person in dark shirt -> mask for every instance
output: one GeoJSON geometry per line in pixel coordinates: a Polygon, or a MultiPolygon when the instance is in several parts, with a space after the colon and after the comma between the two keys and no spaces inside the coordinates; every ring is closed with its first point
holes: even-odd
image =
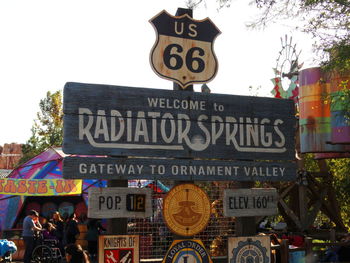
{"type": "Polygon", "coordinates": [[[346,245],[340,246],[337,253],[338,255],[338,262],[350,262],[350,233],[346,235],[341,241],[342,242],[349,243],[346,245]]]}
{"type": "Polygon", "coordinates": [[[73,213],[69,218],[69,219],[66,226],[66,238],[67,244],[73,244],[75,243],[77,238],[80,233],[78,226],[78,224],[75,213],[73,213]]]}
{"type": "Polygon", "coordinates": [[[86,239],[88,242],[88,251],[91,259],[95,259],[95,258],[97,254],[98,240],[98,236],[99,236],[101,232],[106,230],[102,225],[100,220],[96,219],[90,219],[87,224],[87,232],[86,239]]]}
{"type": "Polygon", "coordinates": [[[55,211],[52,216],[52,218],[48,221],[53,224],[55,228],[54,233],[58,241],[58,246],[60,250],[62,255],[64,255],[64,246],[63,242],[64,236],[64,221],[61,216],[59,212],[60,211],[55,211]]]}
{"type": "Polygon", "coordinates": [[[85,251],[84,251],[80,245],[74,244],[70,244],[66,246],[65,250],[65,254],[66,262],[71,263],[90,263],[89,258],[85,251]]]}

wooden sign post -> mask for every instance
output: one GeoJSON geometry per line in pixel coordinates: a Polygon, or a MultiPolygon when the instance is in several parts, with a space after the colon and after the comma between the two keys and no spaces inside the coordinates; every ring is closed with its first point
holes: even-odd
{"type": "MultiPolygon", "coordinates": [[[[88,157],[68,157],[63,164],[64,178],[77,178],[108,179],[108,187],[128,187],[128,179],[175,179],[178,183],[196,180],[239,180],[242,187],[250,187],[253,181],[289,181],[295,179],[294,148],[294,134],[295,122],[293,101],[268,98],[214,94],[192,92],[194,83],[205,83],[214,78],[217,71],[217,63],[213,48],[213,41],[220,32],[209,19],[199,20],[192,19],[192,11],[187,9],[179,9],[175,17],[163,11],[150,20],[157,32],[157,41],[151,52],[152,67],[158,75],[175,82],[173,91],[157,89],[134,88],[117,86],[76,83],[66,83],[64,90],[64,130],[63,151],[68,154],[83,155],[88,157]],[[101,155],[109,157],[95,157],[101,155]]],[[[125,234],[127,229],[126,218],[114,219],[109,220],[109,234],[125,234]]],[[[239,227],[241,222],[250,222],[247,228],[255,229],[254,217],[238,217],[235,225],[239,227]]],[[[249,232],[237,230],[236,232],[246,236],[249,232]]],[[[103,203],[103,193],[100,200],[101,210],[103,203]]]]}
{"type": "MultiPolygon", "coordinates": [[[[127,234],[127,218],[110,218],[109,220],[108,218],[107,228],[108,234],[127,234]]],[[[126,180],[108,180],[107,182],[107,186],[110,187],[122,187],[127,188],[128,186],[128,181],[126,180]]]]}

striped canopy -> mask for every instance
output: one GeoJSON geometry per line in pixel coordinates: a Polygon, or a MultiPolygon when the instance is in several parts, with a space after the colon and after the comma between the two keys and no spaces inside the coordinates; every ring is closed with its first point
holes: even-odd
{"type": "MultiPolygon", "coordinates": [[[[8,178],[25,179],[62,179],[62,160],[67,155],[62,152],[61,148],[49,148],[30,160],[14,169],[8,176],[8,178]]],[[[15,221],[22,209],[23,204],[26,197],[24,196],[0,195],[0,223],[1,229],[8,229],[12,228],[15,221]]],[[[169,189],[159,182],[155,183],[149,180],[129,180],[129,187],[151,187],[156,193],[163,192],[167,192],[169,189]]],[[[105,180],[83,180],[83,185],[82,194],[87,204],[87,192],[89,187],[106,187],[107,184],[105,180]]]]}

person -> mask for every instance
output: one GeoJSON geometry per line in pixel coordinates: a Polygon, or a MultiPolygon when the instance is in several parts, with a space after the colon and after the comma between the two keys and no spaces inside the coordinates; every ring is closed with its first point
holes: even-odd
{"type": "Polygon", "coordinates": [[[340,241],[348,244],[345,244],[339,247],[338,252],[337,250],[338,260],[340,262],[350,262],[350,233],[349,233],[340,241]]]}
{"type": "Polygon", "coordinates": [[[76,215],[74,212],[69,218],[66,227],[66,240],[67,244],[73,244],[77,241],[76,240],[80,233],[78,226],[78,223],[76,219],[76,215]]]}
{"type": "Polygon", "coordinates": [[[70,244],[66,246],[65,251],[65,257],[67,262],[70,263],[90,263],[89,258],[87,254],[82,248],[80,245],[76,244],[70,244]]]}
{"type": "Polygon", "coordinates": [[[271,250],[271,262],[278,263],[282,262],[281,261],[281,253],[280,249],[272,249],[273,247],[281,244],[279,237],[274,233],[272,233],[268,236],[270,236],[271,250]]]}
{"type": "Polygon", "coordinates": [[[90,219],[87,224],[87,230],[86,239],[88,242],[88,252],[90,256],[91,260],[95,258],[97,254],[98,238],[98,237],[101,232],[107,230],[101,225],[101,221],[97,219],[90,219]]]}
{"type": "Polygon", "coordinates": [[[38,217],[33,218],[34,225],[40,229],[41,229],[41,230],[34,230],[34,236],[35,244],[33,245],[37,245],[37,241],[38,243],[42,237],[42,225],[40,219],[39,215],[38,217]]]}
{"type": "Polygon", "coordinates": [[[57,240],[58,242],[58,238],[54,235],[56,234],[54,234],[56,229],[53,224],[48,222],[48,223],[45,224],[43,229],[42,231],[43,237],[44,239],[57,240]]]}
{"type": "Polygon", "coordinates": [[[64,247],[63,243],[64,233],[64,222],[59,212],[60,211],[55,211],[52,216],[52,218],[48,221],[53,224],[55,228],[54,234],[56,237],[58,241],[58,246],[60,249],[62,256],[64,253],[64,247]]]}
{"type": "Polygon", "coordinates": [[[22,236],[24,241],[25,247],[24,259],[24,263],[30,263],[32,254],[35,244],[35,238],[36,232],[41,232],[42,228],[39,222],[39,216],[38,212],[34,210],[30,210],[28,214],[24,219],[23,224],[23,229],[22,236]]]}
{"type": "Polygon", "coordinates": [[[48,221],[53,224],[55,228],[55,235],[58,239],[62,241],[63,237],[64,227],[64,222],[59,212],[60,211],[55,211],[52,216],[52,218],[48,221]]]}

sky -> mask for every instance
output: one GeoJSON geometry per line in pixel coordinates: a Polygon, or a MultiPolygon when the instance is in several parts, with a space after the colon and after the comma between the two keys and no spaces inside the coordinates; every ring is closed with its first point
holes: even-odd
{"type": "MultiPolygon", "coordinates": [[[[31,128],[39,108],[39,101],[46,97],[46,92],[62,90],[66,82],[77,82],[172,90],[172,82],[158,77],[152,69],[149,60],[149,54],[156,40],[156,34],[149,20],[164,9],[174,16],[178,7],[186,8],[185,0],[136,0],[132,1],[100,0],[2,0],[0,4],[0,97],[1,104],[0,119],[0,145],[7,143],[25,143],[31,135],[31,128]]],[[[264,30],[252,30],[246,28],[246,23],[257,16],[257,8],[248,5],[248,0],[232,0],[231,7],[217,11],[216,0],[207,0],[205,4],[194,10],[193,19],[202,19],[209,17],[221,32],[213,44],[219,66],[217,76],[208,85],[213,93],[237,95],[254,95],[270,97],[273,86],[270,80],[274,75],[272,68],[276,65],[278,54],[282,47],[280,39],[286,35],[291,36],[297,48],[301,52],[299,61],[304,63],[304,68],[315,66],[312,44],[313,40],[308,36],[295,31],[291,25],[284,22],[273,25],[264,30]],[[253,86],[253,92],[248,87],[253,86]]],[[[200,85],[195,85],[194,90],[200,92],[200,85]]]]}

